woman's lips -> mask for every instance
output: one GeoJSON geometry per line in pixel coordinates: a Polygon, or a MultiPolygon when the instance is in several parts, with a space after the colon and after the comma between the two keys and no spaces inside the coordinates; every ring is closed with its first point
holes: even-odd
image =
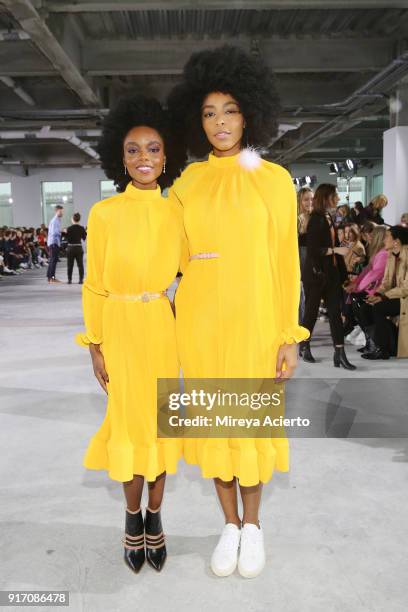
{"type": "Polygon", "coordinates": [[[135,169],[138,171],[142,173],[143,174],[149,174],[153,169],[152,167],[146,166],[139,166],[135,169]]]}
{"type": "Polygon", "coordinates": [[[223,140],[229,137],[230,136],[230,132],[224,131],[222,131],[215,134],[215,137],[221,140],[223,140]]]}

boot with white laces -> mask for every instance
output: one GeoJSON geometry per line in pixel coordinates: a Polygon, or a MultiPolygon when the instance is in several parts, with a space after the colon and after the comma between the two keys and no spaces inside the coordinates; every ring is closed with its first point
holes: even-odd
{"type": "Polygon", "coordinates": [[[252,523],[245,523],[242,528],[241,533],[241,537],[240,552],[238,564],[238,570],[241,576],[248,578],[252,578],[257,576],[261,572],[265,565],[265,556],[263,532],[261,528],[252,523]]]}
{"type": "Polygon", "coordinates": [[[218,576],[224,577],[233,573],[236,567],[238,558],[238,550],[240,541],[241,531],[238,526],[232,523],[227,523],[224,527],[220,538],[211,558],[211,570],[218,576]]]}

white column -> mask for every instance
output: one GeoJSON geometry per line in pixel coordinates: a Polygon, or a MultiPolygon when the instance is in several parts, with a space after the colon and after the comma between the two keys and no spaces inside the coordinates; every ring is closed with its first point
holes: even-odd
{"type": "Polygon", "coordinates": [[[408,126],[403,126],[399,125],[384,132],[383,147],[383,191],[389,201],[388,205],[383,209],[382,214],[386,223],[390,225],[394,225],[400,222],[400,217],[403,212],[408,212],[408,126]]]}

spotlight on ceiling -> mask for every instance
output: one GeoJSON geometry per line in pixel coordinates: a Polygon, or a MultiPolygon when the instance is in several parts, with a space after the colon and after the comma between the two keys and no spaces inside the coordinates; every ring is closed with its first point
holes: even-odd
{"type": "Polygon", "coordinates": [[[331,175],[340,173],[339,172],[339,167],[337,163],[336,162],[330,163],[329,167],[331,175]]]}
{"type": "Polygon", "coordinates": [[[309,176],[305,176],[304,179],[305,183],[307,186],[311,185],[312,181],[311,177],[309,176]]]}
{"type": "Polygon", "coordinates": [[[296,177],[296,178],[293,179],[293,182],[296,187],[300,187],[301,181],[300,183],[300,179],[296,177]]]}
{"type": "Polygon", "coordinates": [[[349,159],[347,159],[345,163],[348,170],[354,170],[355,166],[353,160],[349,159]]]}

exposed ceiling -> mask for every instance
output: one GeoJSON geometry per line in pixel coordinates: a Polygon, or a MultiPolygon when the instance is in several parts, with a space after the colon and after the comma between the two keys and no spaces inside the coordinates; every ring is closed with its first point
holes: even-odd
{"type": "Polygon", "coordinates": [[[91,0],[0,0],[0,163],[10,167],[97,165],[94,153],[100,131],[101,120],[109,107],[123,93],[137,90],[163,98],[179,78],[184,64],[193,51],[227,43],[238,44],[250,52],[261,54],[276,73],[283,106],[280,135],[269,149],[269,157],[285,164],[303,161],[324,162],[352,157],[369,163],[382,158],[382,134],[390,125],[389,98],[408,73],[408,1],[336,0],[290,0],[250,1],[137,0],[102,2],[91,0]]]}

